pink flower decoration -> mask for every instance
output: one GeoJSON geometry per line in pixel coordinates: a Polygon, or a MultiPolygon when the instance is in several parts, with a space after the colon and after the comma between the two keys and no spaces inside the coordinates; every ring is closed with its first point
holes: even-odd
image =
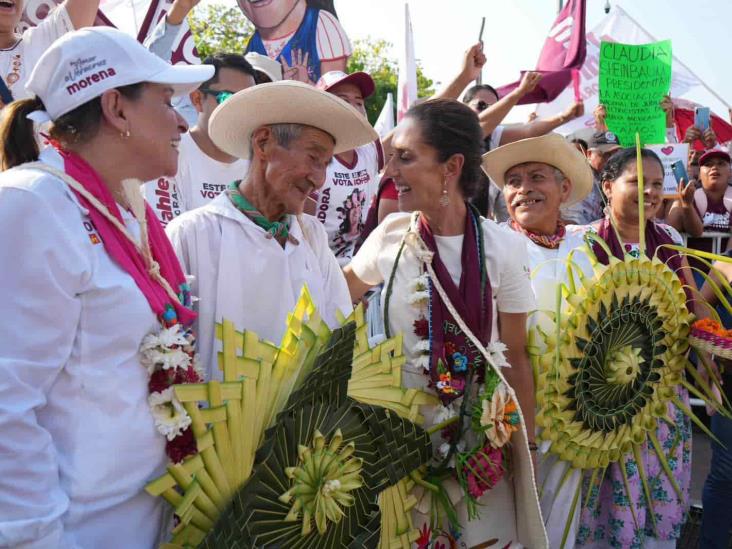
{"type": "Polygon", "coordinates": [[[476,499],[480,497],[487,491],[491,489],[500,481],[504,474],[503,464],[503,455],[500,449],[493,448],[486,445],[468,458],[467,462],[463,467],[463,473],[467,481],[468,492],[470,496],[476,499]]]}

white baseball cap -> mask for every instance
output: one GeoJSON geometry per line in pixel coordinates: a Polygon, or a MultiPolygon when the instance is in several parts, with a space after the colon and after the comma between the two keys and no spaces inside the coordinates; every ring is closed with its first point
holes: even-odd
{"type": "Polygon", "coordinates": [[[115,28],[98,26],[84,28],[66,34],[54,42],[43,54],[34,68],[26,85],[26,89],[41,99],[47,110],[31,113],[28,117],[37,122],[54,120],[96,97],[108,90],[138,83],[146,82],[172,85],[175,95],[182,95],[194,90],[203,82],[213,77],[215,70],[212,65],[172,65],[153,54],[131,36],[115,28]]]}
{"type": "Polygon", "coordinates": [[[254,52],[250,52],[245,55],[245,59],[250,63],[255,70],[265,74],[274,82],[282,80],[282,67],[279,62],[267,56],[254,52]]]}

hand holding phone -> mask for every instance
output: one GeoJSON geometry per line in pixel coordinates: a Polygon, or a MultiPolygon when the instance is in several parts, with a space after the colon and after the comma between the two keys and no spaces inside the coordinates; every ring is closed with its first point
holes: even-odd
{"type": "Polygon", "coordinates": [[[699,129],[702,134],[710,127],[710,107],[695,107],[695,115],[694,126],[699,129]]]}

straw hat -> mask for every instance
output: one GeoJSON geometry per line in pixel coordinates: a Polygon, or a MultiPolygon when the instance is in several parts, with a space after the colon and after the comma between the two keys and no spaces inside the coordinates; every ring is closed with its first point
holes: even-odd
{"type": "Polygon", "coordinates": [[[269,77],[272,82],[278,81],[282,81],[282,67],[279,62],[265,55],[260,54],[256,52],[250,52],[245,55],[245,59],[250,63],[255,70],[263,73],[269,77]]]}
{"type": "Polygon", "coordinates": [[[483,170],[495,183],[499,188],[503,189],[505,173],[514,166],[525,163],[532,162],[548,164],[560,170],[571,183],[571,193],[563,205],[571,205],[582,200],[590,193],[593,183],[593,177],[591,169],[585,157],[571,144],[566,141],[560,134],[550,133],[543,136],[517,141],[497,148],[483,155],[482,166],[483,170]]]}
{"type": "Polygon", "coordinates": [[[351,106],[336,96],[304,83],[288,80],[257,85],[238,92],[215,109],[209,121],[209,134],[215,145],[226,153],[239,158],[248,158],[250,137],[257,128],[271,124],[290,123],[307,125],[325,131],[335,139],[334,155],[376,141],[378,135],[364,116],[351,106]]]}

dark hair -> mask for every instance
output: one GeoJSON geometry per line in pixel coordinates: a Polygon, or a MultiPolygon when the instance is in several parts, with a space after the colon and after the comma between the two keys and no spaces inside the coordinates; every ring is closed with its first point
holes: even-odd
{"type": "Polygon", "coordinates": [[[465,158],[459,182],[460,189],[465,199],[473,198],[479,191],[483,183],[481,179],[481,161],[483,133],[476,114],[467,106],[455,100],[433,99],[411,107],[405,116],[418,121],[424,142],[437,150],[439,162],[446,162],[453,154],[461,154],[465,158]]]}
{"type": "Polygon", "coordinates": [[[201,84],[200,88],[205,88],[218,82],[218,76],[221,69],[226,68],[234,69],[249,75],[257,82],[258,81],[257,72],[253,67],[246,59],[243,55],[231,53],[216,53],[203,60],[202,64],[211,65],[216,69],[211,79],[201,84]]]}
{"type": "MultiPolygon", "coordinates": [[[[620,177],[625,170],[627,166],[631,161],[635,161],[637,153],[635,147],[630,147],[617,150],[608,160],[601,175],[601,181],[613,181],[620,177]]],[[[641,157],[654,160],[658,163],[662,170],[664,170],[663,163],[655,152],[649,149],[641,148],[641,157]]]]}
{"type": "MultiPolygon", "coordinates": [[[[36,139],[34,125],[27,115],[36,110],[45,110],[43,102],[37,97],[12,102],[3,109],[0,118],[0,167],[3,171],[27,162],[38,160],[39,151],[36,139]]],[[[94,137],[99,129],[102,116],[101,95],[79,106],[54,121],[49,131],[50,137],[63,143],[82,143],[94,137]]],[[[143,90],[144,82],[115,88],[124,96],[133,100],[138,99],[143,90]]]]}
{"type": "Polygon", "coordinates": [[[500,99],[498,92],[491,86],[487,84],[481,84],[470,87],[464,94],[462,100],[466,104],[473,100],[477,93],[481,91],[487,91],[495,95],[496,99],[500,99]]]}
{"type": "Polygon", "coordinates": [[[587,151],[588,149],[588,143],[584,140],[579,138],[575,138],[570,141],[573,144],[579,144],[583,151],[587,151]]]}

